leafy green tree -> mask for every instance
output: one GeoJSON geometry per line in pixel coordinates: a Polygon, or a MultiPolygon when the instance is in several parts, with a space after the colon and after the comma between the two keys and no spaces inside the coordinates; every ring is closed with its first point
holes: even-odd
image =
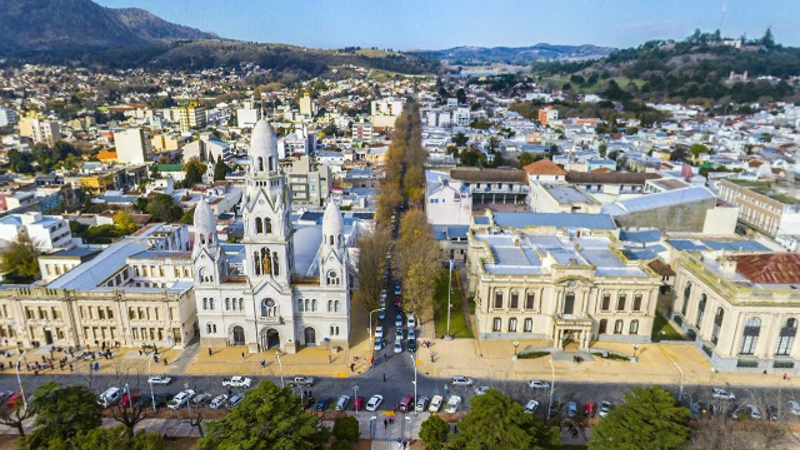
{"type": "Polygon", "coordinates": [[[156,221],[165,222],[173,222],[179,219],[183,214],[182,209],[176,204],[171,196],[166,194],[158,194],[153,199],[146,207],[146,212],[152,216],[156,221]]]}
{"type": "Polygon", "coordinates": [[[237,450],[241,449],[256,450],[322,450],[329,439],[329,429],[320,424],[320,419],[303,410],[299,398],[293,395],[290,387],[281,389],[272,382],[262,381],[256,388],[246,393],[243,401],[221,420],[209,423],[205,437],[199,440],[201,450],[237,450]]]}
{"type": "Polygon", "coordinates": [[[333,434],[337,441],[338,442],[349,444],[348,448],[353,448],[353,444],[357,441],[360,436],[359,422],[358,419],[353,416],[346,416],[335,419],[333,430],[333,434]]]}
{"type": "Polygon", "coordinates": [[[14,282],[23,283],[29,283],[41,277],[38,261],[38,251],[34,242],[25,232],[20,232],[17,237],[0,255],[0,270],[7,273],[6,277],[14,282]]]}
{"type": "Polygon", "coordinates": [[[8,152],[7,156],[9,163],[9,169],[13,172],[20,174],[33,174],[35,171],[31,163],[32,161],[32,157],[30,153],[26,152],[21,152],[15,149],[13,149],[8,152]]]}
{"type": "Polygon", "coordinates": [[[167,444],[162,435],[153,432],[149,433],[142,431],[129,436],[124,426],[120,425],[112,428],[99,427],[86,431],[79,432],[71,441],[50,441],[44,450],[167,450],[167,444]]]}
{"type": "Polygon", "coordinates": [[[529,152],[522,152],[518,158],[518,164],[519,168],[523,168],[528,165],[534,162],[535,161],[535,157],[529,152]]]}
{"type": "Polygon", "coordinates": [[[466,145],[469,139],[464,133],[460,132],[459,132],[452,136],[451,140],[457,147],[461,147],[466,145]]]}
{"type": "Polygon", "coordinates": [[[221,156],[216,162],[214,166],[213,180],[218,181],[225,180],[228,171],[228,167],[224,162],[221,156]]]}
{"type": "Polygon", "coordinates": [[[689,148],[689,152],[693,155],[693,160],[696,161],[700,154],[707,153],[709,151],[708,147],[702,144],[694,144],[689,148]]]}
{"type": "Polygon", "coordinates": [[[62,386],[54,382],[47,382],[34,391],[34,395],[36,407],[36,416],[34,420],[34,430],[26,439],[26,446],[32,450],[43,448],[51,441],[68,441],[72,439],[80,432],[85,432],[101,426],[102,407],[98,402],[98,396],[82,385],[62,386]]]}
{"type": "Polygon", "coordinates": [[[128,235],[132,233],[138,229],[138,225],[133,221],[130,215],[127,211],[121,210],[115,214],[113,219],[119,235],[124,236],[128,235]]]}
{"type": "Polygon", "coordinates": [[[184,186],[190,188],[202,182],[202,177],[206,169],[205,165],[201,162],[196,157],[189,160],[184,167],[185,177],[183,181],[184,186]]]}
{"type": "Polygon", "coordinates": [[[552,144],[549,149],[549,151],[548,158],[552,160],[554,156],[558,154],[558,147],[556,144],[552,144]]]}
{"type": "Polygon", "coordinates": [[[470,410],[458,426],[459,433],[450,439],[450,448],[456,450],[470,450],[474,449],[491,450],[522,449],[539,450],[560,449],[560,431],[558,427],[549,427],[538,421],[531,415],[523,413],[523,407],[495,389],[490,389],[484,395],[473,397],[470,406],[470,410]]]}
{"type": "Polygon", "coordinates": [[[456,98],[459,104],[466,104],[467,102],[467,96],[465,91],[463,88],[459,88],[456,92],[456,98]]]}
{"type": "Polygon", "coordinates": [[[680,448],[689,439],[691,430],[688,424],[690,413],[689,409],[680,405],[673,397],[670,392],[659,386],[647,388],[638,387],[625,394],[626,402],[613,409],[592,431],[593,439],[589,444],[589,450],[667,450],[680,448]]]}
{"type": "Polygon", "coordinates": [[[598,148],[599,154],[601,157],[605,158],[607,153],[607,148],[609,147],[605,144],[600,144],[598,148]]]}
{"type": "Polygon", "coordinates": [[[445,422],[437,415],[432,415],[421,424],[419,435],[422,440],[426,445],[426,448],[430,448],[432,444],[442,444],[448,440],[450,429],[449,425],[445,422]]]}
{"type": "Polygon", "coordinates": [[[146,213],[147,211],[147,207],[149,203],[147,199],[143,197],[139,197],[134,201],[133,206],[135,210],[141,213],[146,213]]]}

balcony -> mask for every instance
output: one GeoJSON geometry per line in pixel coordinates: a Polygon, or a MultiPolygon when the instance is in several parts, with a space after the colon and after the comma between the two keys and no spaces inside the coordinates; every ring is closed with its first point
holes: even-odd
{"type": "Polygon", "coordinates": [[[258,322],[262,324],[273,325],[277,325],[284,324],[284,320],[283,320],[282,316],[261,316],[258,318],[258,322]]]}
{"type": "Polygon", "coordinates": [[[569,327],[582,328],[586,327],[590,328],[592,325],[592,319],[587,316],[589,315],[585,315],[563,314],[559,313],[553,315],[553,319],[556,326],[563,327],[569,327]]]}

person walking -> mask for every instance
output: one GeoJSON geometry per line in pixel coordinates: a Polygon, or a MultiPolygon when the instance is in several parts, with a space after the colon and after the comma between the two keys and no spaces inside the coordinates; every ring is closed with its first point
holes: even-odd
{"type": "Polygon", "coordinates": [[[245,352],[242,352],[241,355],[243,361],[245,358],[245,352]]]}
{"type": "Polygon", "coordinates": [[[385,418],[383,422],[384,424],[384,428],[387,429],[388,425],[388,420],[386,419],[385,418]]]}
{"type": "Polygon", "coordinates": [[[329,364],[333,363],[332,362],[332,355],[329,355],[329,364]]]}
{"type": "Polygon", "coordinates": [[[386,375],[384,372],[383,377],[383,382],[386,382],[386,375]]]}
{"type": "Polygon", "coordinates": [[[209,346],[208,351],[208,355],[211,356],[212,356],[212,350],[209,346]]]}

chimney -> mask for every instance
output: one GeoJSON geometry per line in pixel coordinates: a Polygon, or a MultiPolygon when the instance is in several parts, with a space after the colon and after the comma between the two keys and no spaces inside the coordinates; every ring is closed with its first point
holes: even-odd
{"type": "Polygon", "coordinates": [[[730,258],[724,258],[720,260],[720,268],[723,273],[727,274],[731,274],[736,273],[738,264],[736,259],[730,258]]]}

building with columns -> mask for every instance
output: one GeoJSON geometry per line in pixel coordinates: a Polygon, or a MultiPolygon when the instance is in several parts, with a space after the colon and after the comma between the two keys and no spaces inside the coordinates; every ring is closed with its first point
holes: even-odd
{"type": "Polygon", "coordinates": [[[800,318],[800,253],[750,253],[726,254],[722,251],[710,252],[683,252],[677,257],[676,294],[672,307],[671,317],[705,354],[716,369],[749,371],[777,370],[797,374],[800,360],[800,346],[794,343],[800,318]]]}
{"type": "MultiPolygon", "coordinates": [[[[501,226],[514,214],[505,214],[501,221],[492,215],[477,218],[468,235],[469,290],[476,303],[476,319],[480,339],[541,339],[549,341],[554,348],[588,349],[595,341],[614,341],[636,343],[649,342],[655,314],[661,278],[642,262],[628,260],[621,252],[622,245],[605,225],[593,227],[588,214],[584,227],[525,226],[525,216],[535,221],[546,215],[524,214],[515,218],[516,226],[501,226]]],[[[592,217],[597,223],[602,218],[592,217]]]]}
{"type": "Polygon", "coordinates": [[[244,225],[242,268],[236,271],[222,249],[217,237],[214,215],[207,203],[200,202],[194,216],[194,247],[192,255],[195,276],[195,295],[202,347],[243,346],[251,353],[275,348],[292,354],[303,347],[315,346],[348,348],[351,274],[349,247],[353,247],[358,226],[348,236],[338,206],[332,202],[327,205],[321,227],[312,226],[295,228],[290,220],[291,201],[284,174],[279,162],[276,132],[270,124],[262,119],[254,126],[248,156],[249,167],[246,174],[241,208],[244,225]]]}

